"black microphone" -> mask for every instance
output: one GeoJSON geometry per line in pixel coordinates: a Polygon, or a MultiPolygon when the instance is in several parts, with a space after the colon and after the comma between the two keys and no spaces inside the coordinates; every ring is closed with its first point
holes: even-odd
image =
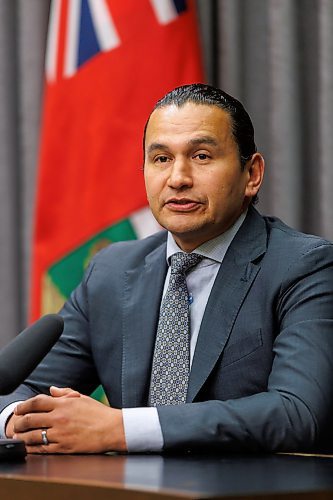
{"type": "Polygon", "coordinates": [[[64,324],[63,318],[56,314],[49,314],[42,317],[24,330],[0,351],[0,394],[5,395],[10,393],[17,388],[36,367],[50,350],[63,332],[64,324]]]}
{"type": "MultiPolygon", "coordinates": [[[[0,395],[8,394],[17,388],[36,367],[54,345],[62,333],[64,326],[64,322],[61,316],[54,314],[50,314],[44,316],[24,330],[0,351],[0,395]]],[[[21,461],[25,459],[26,451],[24,441],[11,439],[0,439],[0,461],[21,461]]]]}

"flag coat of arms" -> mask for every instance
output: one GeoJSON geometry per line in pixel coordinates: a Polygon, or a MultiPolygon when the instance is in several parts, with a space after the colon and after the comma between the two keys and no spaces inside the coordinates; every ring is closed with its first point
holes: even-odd
{"type": "Polygon", "coordinates": [[[157,226],[148,209],[142,174],[142,135],[145,122],[154,103],[168,91],[179,85],[203,80],[197,25],[193,2],[176,0],[53,0],[51,5],[46,60],[46,71],[38,179],[32,269],[31,320],[37,319],[41,314],[57,311],[81,279],[85,268],[93,255],[105,245],[121,240],[142,237],[155,231],[157,226]]]}

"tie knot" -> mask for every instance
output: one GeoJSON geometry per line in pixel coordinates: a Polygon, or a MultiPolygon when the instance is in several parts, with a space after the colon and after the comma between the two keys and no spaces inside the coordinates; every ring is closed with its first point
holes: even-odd
{"type": "Polygon", "coordinates": [[[189,269],[197,265],[203,258],[203,256],[196,254],[179,252],[171,256],[171,273],[173,274],[177,273],[181,273],[185,274],[189,269]]]}

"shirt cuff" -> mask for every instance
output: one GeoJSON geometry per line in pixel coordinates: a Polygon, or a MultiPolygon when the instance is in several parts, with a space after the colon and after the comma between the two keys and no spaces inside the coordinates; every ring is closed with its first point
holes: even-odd
{"type": "Polygon", "coordinates": [[[157,410],[158,409],[150,407],[148,408],[126,408],[122,409],[125,435],[128,452],[158,452],[162,451],[164,442],[157,410]]]}
{"type": "Polygon", "coordinates": [[[10,404],[4,408],[0,414],[0,438],[2,439],[6,438],[5,429],[7,421],[9,418],[13,413],[15,408],[21,401],[17,401],[15,402],[10,404]]]}

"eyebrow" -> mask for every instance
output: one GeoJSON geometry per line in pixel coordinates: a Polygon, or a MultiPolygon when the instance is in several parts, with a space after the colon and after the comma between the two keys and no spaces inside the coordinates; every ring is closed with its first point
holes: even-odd
{"type": "Polygon", "coordinates": [[[153,143],[148,147],[147,152],[148,154],[152,152],[152,151],[159,150],[167,150],[169,149],[167,145],[160,143],[153,143]]]}
{"type": "Polygon", "coordinates": [[[216,140],[209,136],[202,136],[197,138],[189,140],[189,144],[193,145],[208,144],[206,145],[218,146],[219,144],[216,140]]]}
{"type": "MultiPolygon", "coordinates": [[[[216,140],[211,137],[207,136],[203,136],[201,137],[195,138],[188,141],[188,144],[192,146],[197,146],[201,144],[205,144],[210,145],[217,147],[219,144],[216,140]]],[[[169,150],[169,148],[166,144],[155,142],[151,144],[150,144],[147,150],[148,154],[156,150],[169,150]]]]}

